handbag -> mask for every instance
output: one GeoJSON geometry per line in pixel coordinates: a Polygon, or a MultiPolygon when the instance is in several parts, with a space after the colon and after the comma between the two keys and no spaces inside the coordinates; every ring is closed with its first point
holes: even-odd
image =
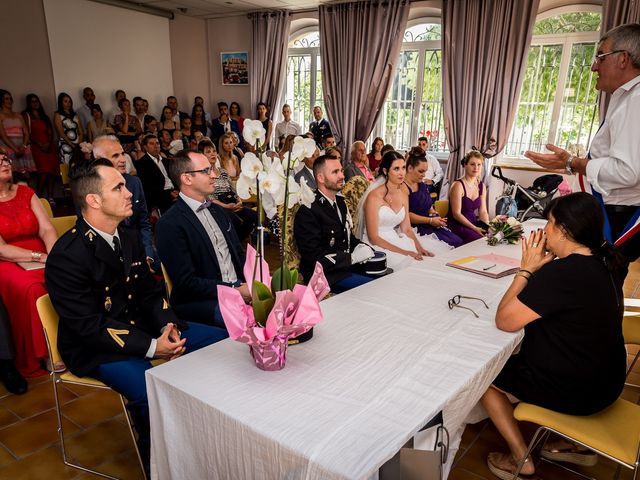
{"type": "Polygon", "coordinates": [[[217,200],[225,204],[230,204],[237,203],[237,199],[236,194],[232,191],[228,191],[230,192],[222,192],[218,194],[217,195],[217,200]]]}

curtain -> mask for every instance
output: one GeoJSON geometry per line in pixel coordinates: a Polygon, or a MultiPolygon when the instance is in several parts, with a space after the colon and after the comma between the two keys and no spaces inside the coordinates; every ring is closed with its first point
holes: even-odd
{"type": "Polygon", "coordinates": [[[409,0],[373,0],[369,2],[358,2],[319,6],[319,22],[323,93],[326,112],[332,131],[345,149],[355,140],[366,141],[379,117],[395,73],[409,12],[409,0]]]}
{"type": "Polygon", "coordinates": [[[250,86],[252,114],[247,118],[254,118],[258,102],[264,102],[270,109],[270,119],[275,120],[274,110],[279,99],[279,95],[283,87],[286,73],[288,41],[291,19],[289,11],[278,11],[274,12],[260,12],[249,15],[252,21],[252,57],[250,61],[250,86]]]}
{"type": "MultiPolygon", "coordinates": [[[[600,31],[602,36],[615,27],[629,23],[640,23],[640,0],[604,0],[601,26],[600,31]]],[[[599,104],[600,120],[603,121],[605,117],[611,95],[605,92],[600,92],[599,104]]]]}
{"type": "Polygon", "coordinates": [[[461,173],[460,159],[473,147],[481,151],[486,158],[494,157],[504,148],[516,113],[519,94],[525,71],[528,51],[538,7],[539,0],[466,0],[443,0],[443,84],[445,129],[450,153],[448,162],[447,177],[441,196],[448,191],[448,187],[461,173]]]}

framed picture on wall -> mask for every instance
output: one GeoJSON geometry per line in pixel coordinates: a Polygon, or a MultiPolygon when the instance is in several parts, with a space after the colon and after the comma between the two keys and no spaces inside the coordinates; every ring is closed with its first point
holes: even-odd
{"type": "Polygon", "coordinates": [[[222,52],[221,57],[222,77],[223,85],[248,85],[248,52],[222,52]]]}

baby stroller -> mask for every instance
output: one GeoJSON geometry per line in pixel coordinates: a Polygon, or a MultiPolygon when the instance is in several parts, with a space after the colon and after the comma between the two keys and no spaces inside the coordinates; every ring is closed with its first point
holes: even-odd
{"type": "Polygon", "coordinates": [[[543,218],[543,210],[553,197],[556,192],[563,179],[561,175],[555,174],[549,174],[541,176],[536,179],[531,187],[525,188],[513,180],[504,177],[500,166],[494,166],[491,173],[493,177],[497,178],[503,181],[505,185],[502,196],[497,199],[496,206],[496,215],[506,215],[515,217],[517,220],[522,222],[530,218],[543,218]]]}

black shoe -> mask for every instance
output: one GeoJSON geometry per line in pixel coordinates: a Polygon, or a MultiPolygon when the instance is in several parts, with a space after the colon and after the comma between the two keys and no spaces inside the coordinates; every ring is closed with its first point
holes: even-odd
{"type": "Polygon", "coordinates": [[[26,393],[28,388],[27,382],[20,374],[11,360],[0,360],[0,380],[8,391],[16,395],[20,395],[26,393]]]}

